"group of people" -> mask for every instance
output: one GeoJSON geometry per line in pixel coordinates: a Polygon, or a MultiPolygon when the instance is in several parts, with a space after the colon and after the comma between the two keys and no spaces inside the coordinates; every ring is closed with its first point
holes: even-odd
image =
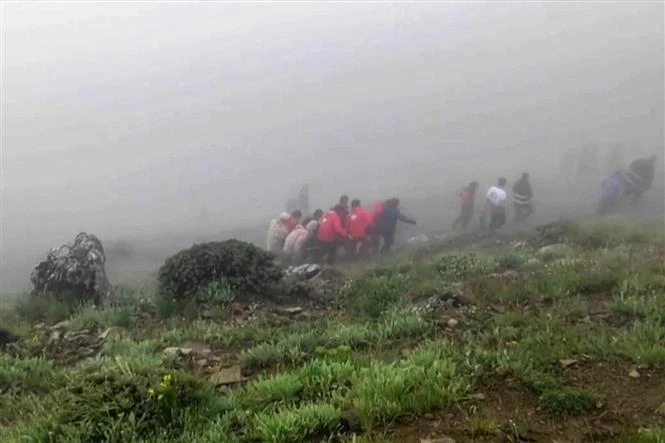
{"type": "MultiPolygon", "coordinates": [[[[490,234],[501,228],[506,223],[506,208],[508,197],[506,189],[507,180],[504,176],[498,179],[497,184],[490,187],[486,194],[485,205],[480,217],[480,228],[484,230],[488,213],[490,218],[488,229],[490,234]]],[[[533,213],[533,194],[529,174],[525,172],[513,185],[512,192],[514,211],[514,224],[523,222],[533,213]]],[[[453,223],[452,230],[460,228],[465,229],[472,218],[475,210],[475,195],[479,185],[478,181],[473,181],[461,192],[461,213],[453,223]]]]}
{"type": "MultiPolygon", "coordinates": [[[[267,249],[279,257],[284,264],[334,262],[340,249],[344,249],[344,257],[351,259],[365,259],[375,255],[388,254],[394,242],[397,221],[412,224],[417,223],[400,212],[398,198],[392,198],[377,202],[370,209],[366,209],[357,198],[349,202],[348,196],[343,195],[336,204],[326,212],[318,208],[310,215],[306,215],[309,207],[309,190],[306,184],[301,190],[297,199],[290,200],[290,212],[283,212],[278,219],[271,221],[267,237],[267,249]]],[[[617,170],[601,182],[601,198],[597,213],[606,214],[616,209],[625,196],[635,204],[653,183],[656,156],[634,160],[625,173],[617,170]]],[[[490,186],[485,195],[484,207],[480,215],[480,229],[492,235],[506,224],[508,198],[507,179],[501,176],[495,185],[490,186]]],[[[518,224],[527,220],[534,211],[533,194],[529,174],[525,172],[512,185],[513,223],[518,224]]],[[[461,191],[461,212],[452,225],[452,229],[466,229],[473,217],[476,205],[476,194],[480,183],[473,181],[461,191]]]]}
{"type": "Polygon", "coordinates": [[[655,170],[656,154],[649,157],[636,159],[632,162],[625,173],[618,169],[601,181],[601,196],[597,210],[600,215],[608,214],[616,211],[624,199],[629,200],[630,204],[636,204],[641,198],[643,194],[651,188],[654,178],[655,170]]]}
{"type": "Polygon", "coordinates": [[[282,213],[278,219],[271,221],[267,237],[267,250],[278,256],[284,264],[298,264],[308,261],[318,263],[325,262],[333,264],[341,248],[345,251],[345,257],[352,259],[365,259],[374,255],[387,254],[393,245],[398,221],[413,224],[417,223],[400,212],[398,198],[392,198],[375,203],[370,210],[364,208],[359,199],[353,199],[350,204],[348,195],[342,195],[338,202],[326,212],[318,208],[309,216],[304,217],[300,209],[282,213]]]}

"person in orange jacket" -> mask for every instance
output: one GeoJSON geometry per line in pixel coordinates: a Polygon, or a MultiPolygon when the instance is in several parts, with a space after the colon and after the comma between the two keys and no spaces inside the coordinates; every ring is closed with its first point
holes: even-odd
{"type": "Polygon", "coordinates": [[[328,264],[333,264],[335,260],[338,248],[343,240],[349,238],[348,234],[342,225],[342,217],[346,209],[339,204],[322,216],[317,234],[317,238],[320,244],[318,262],[327,257],[328,264]]]}
{"type": "Polygon", "coordinates": [[[351,203],[351,210],[348,223],[348,232],[351,238],[351,241],[349,250],[353,257],[364,256],[369,252],[369,242],[368,229],[372,224],[372,219],[370,213],[363,208],[359,199],[354,199],[351,203]]]}

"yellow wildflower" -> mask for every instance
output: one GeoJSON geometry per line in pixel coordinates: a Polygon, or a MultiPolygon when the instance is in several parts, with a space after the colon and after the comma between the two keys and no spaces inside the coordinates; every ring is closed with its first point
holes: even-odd
{"type": "Polygon", "coordinates": [[[154,396],[155,394],[155,390],[153,388],[149,388],[148,391],[149,396],[154,396]]]}

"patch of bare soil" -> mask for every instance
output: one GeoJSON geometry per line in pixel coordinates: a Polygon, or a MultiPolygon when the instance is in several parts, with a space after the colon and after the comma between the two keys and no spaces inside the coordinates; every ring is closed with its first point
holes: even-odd
{"type": "Polygon", "coordinates": [[[394,439],[408,443],[449,438],[456,442],[522,442],[579,443],[612,441],[618,437],[636,433],[640,427],[665,427],[665,373],[641,370],[636,378],[630,376],[631,369],[629,363],[617,364],[587,362],[581,365],[572,365],[562,370],[562,377],[567,385],[593,393],[599,399],[595,409],[580,417],[569,418],[552,416],[539,408],[537,395],[522,386],[518,380],[508,377],[492,376],[483,380],[474,399],[453,409],[430,414],[411,422],[400,422],[393,432],[394,439]]]}

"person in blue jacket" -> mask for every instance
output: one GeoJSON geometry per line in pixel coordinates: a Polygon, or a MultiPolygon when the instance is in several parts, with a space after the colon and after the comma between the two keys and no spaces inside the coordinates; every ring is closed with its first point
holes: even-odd
{"type": "Polygon", "coordinates": [[[601,196],[597,210],[598,215],[604,215],[616,211],[620,203],[624,178],[622,172],[617,170],[612,174],[604,179],[601,184],[601,196]]]}
{"type": "Polygon", "coordinates": [[[387,254],[390,250],[394,242],[395,233],[397,221],[401,221],[406,223],[415,225],[416,221],[405,216],[399,211],[399,199],[395,198],[391,198],[385,202],[384,208],[376,217],[372,233],[372,245],[375,254],[387,254]],[[383,244],[381,247],[381,239],[383,239],[383,244]]]}

